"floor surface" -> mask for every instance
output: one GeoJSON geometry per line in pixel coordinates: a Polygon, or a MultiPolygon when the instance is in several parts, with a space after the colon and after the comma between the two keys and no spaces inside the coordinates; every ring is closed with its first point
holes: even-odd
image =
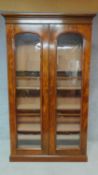
{"type": "Polygon", "coordinates": [[[98,175],[98,143],[90,142],[89,141],[88,148],[88,162],[86,163],[61,163],[44,163],[46,162],[38,163],[29,163],[31,162],[25,163],[17,163],[9,162],[9,141],[7,140],[0,140],[0,175],[98,175]]]}

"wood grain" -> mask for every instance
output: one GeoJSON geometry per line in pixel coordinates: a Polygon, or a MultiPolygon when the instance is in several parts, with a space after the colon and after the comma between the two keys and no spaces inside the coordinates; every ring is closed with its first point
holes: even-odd
{"type": "MultiPolygon", "coordinates": [[[[31,13],[29,14],[4,14],[6,21],[7,40],[8,60],[8,73],[9,95],[9,99],[10,119],[9,117],[10,127],[11,153],[10,160],[13,161],[71,161],[87,161],[87,136],[88,114],[89,78],[90,60],[91,38],[91,27],[92,19],[94,15],[76,15],[54,14],[35,14],[31,13]],[[68,57],[67,61],[61,62],[61,66],[57,72],[57,66],[58,62],[57,57],[57,37],[65,33],[74,33],[82,36],[83,40],[83,48],[81,58],[81,66],[76,77],[74,73],[75,69],[71,70],[71,67],[67,68],[69,57],[68,57]],[[26,59],[25,51],[30,49],[30,55],[32,55],[32,48],[24,47],[18,48],[18,52],[16,55],[16,50],[15,39],[18,34],[23,34],[27,33],[32,34],[36,34],[39,36],[41,43],[41,50],[40,54],[34,52],[34,56],[40,57],[40,66],[37,65],[37,61],[36,59],[33,65],[33,61],[30,65],[27,58],[26,59]],[[30,146],[24,145],[17,146],[18,141],[25,143],[25,142],[30,143],[34,139],[38,141],[41,135],[41,147],[39,148],[30,146]],[[59,142],[68,140],[70,143],[75,140],[77,144],[71,146],[71,144],[57,146],[57,137],[59,142]],[[26,71],[25,69],[28,63],[29,67],[26,71]],[[21,54],[22,61],[20,65],[20,56],[21,54]],[[20,54],[21,48],[23,52],[20,54]],[[34,70],[30,70],[32,66],[34,70]],[[18,56],[18,63],[17,65],[17,58],[18,56]],[[65,69],[66,67],[66,71],[60,69],[65,69]],[[25,62],[23,63],[24,58],[25,58],[25,62]],[[74,74],[74,77],[70,76],[74,74]],[[36,89],[36,92],[33,91],[36,89]],[[57,98],[59,99],[57,102],[57,98]]],[[[79,54],[80,54],[81,50],[78,50],[77,59],[79,54]]],[[[65,55],[69,55],[69,51],[67,51],[65,55]]],[[[71,56],[76,53],[71,52],[71,56]]]]}

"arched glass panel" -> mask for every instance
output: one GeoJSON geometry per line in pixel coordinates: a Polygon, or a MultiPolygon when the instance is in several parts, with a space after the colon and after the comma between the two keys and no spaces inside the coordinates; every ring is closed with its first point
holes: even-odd
{"type": "Polygon", "coordinates": [[[16,105],[17,125],[17,146],[18,148],[27,149],[40,149],[41,147],[41,122],[40,111],[41,113],[40,105],[41,107],[40,100],[40,77],[41,47],[41,43],[40,38],[37,34],[27,33],[24,33],[16,35],[15,40],[15,45],[16,65],[16,105]]]}
{"type": "Polygon", "coordinates": [[[80,126],[81,106],[81,86],[82,70],[81,66],[83,47],[83,39],[81,35],[80,34],[70,33],[62,33],[57,39],[57,105],[56,109],[57,113],[57,118],[56,137],[56,143],[57,149],[79,147],[80,143],[80,126]]]}

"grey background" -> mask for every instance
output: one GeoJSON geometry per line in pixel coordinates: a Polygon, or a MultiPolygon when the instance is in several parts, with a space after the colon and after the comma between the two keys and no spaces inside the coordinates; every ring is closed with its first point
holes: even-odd
{"type": "Polygon", "coordinates": [[[10,146],[9,141],[9,122],[8,103],[7,82],[7,62],[6,43],[5,22],[3,18],[4,17],[0,17],[0,175],[8,175],[6,174],[15,175],[31,175],[39,174],[44,175],[48,174],[61,175],[84,175],[82,174],[91,175],[97,175],[98,173],[98,121],[98,15],[94,18],[93,23],[92,46],[91,60],[90,81],[90,87],[89,108],[89,112],[88,143],[88,152],[89,162],[87,163],[35,163],[10,163],[9,160],[9,156],[10,152],[9,147],[10,146]]]}

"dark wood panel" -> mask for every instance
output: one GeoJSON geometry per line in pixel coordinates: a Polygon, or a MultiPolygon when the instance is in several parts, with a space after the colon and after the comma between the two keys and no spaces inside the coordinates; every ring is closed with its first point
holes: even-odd
{"type": "Polygon", "coordinates": [[[63,97],[80,97],[81,95],[81,90],[74,90],[76,89],[72,90],[67,90],[69,89],[65,90],[67,89],[59,90],[61,89],[57,90],[57,96],[60,97],[58,96],[63,97]]]}
{"type": "Polygon", "coordinates": [[[21,77],[25,76],[34,77],[39,77],[40,76],[40,72],[38,71],[16,71],[16,76],[21,76],[21,77]]]}
{"type": "Polygon", "coordinates": [[[81,112],[81,111],[76,109],[76,110],[71,109],[73,110],[68,110],[62,109],[64,110],[57,109],[56,111],[58,115],[62,114],[66,114],[64,115],[68,114],[72,115],[71,114],[73,115],[74,114],[80,114],[81,112]]]}
{"type": "MultiPolygon", "coordinates": [[[[17,89],[17,91],[16,92],[18,97],[26,97],[24,96],[31,97],[36,97],[40,96],[40,90],[35,88],[36,89],[31,89],[33,88],[29,89],[28,88],[26,89],[17,89]]],[[[64,89],[62,90],[57,90],[57,95],[61,97],[80,97],[81,95],[81,90],[70,90],[66,89],[68,90],[64,89]]]]}
{"type": "Polygon", "coordinates": [[[16,109],[17,114],[26,114],[24,113],[28,114],[26,113],[31,114],[36,114],[34,113],[39,114],[40,114],[40,109],[32,109],[34,110],[30,109],[32,110],[23,109],[19,110],[21,109],[16,109]]]}
{"type": "Polygon", "coordinates": [[[40,90],[36,89],[37,88],[33,89],[29,89],[28,88],[25,90],[23,89],[19,90],[21,89],[17,90],[19,89],[16,90],[17,97],[40,97],[40,90]]]}
{"type": "Polygon", "coordinates": [[[70,78],[75,77],[77,78],[78,76],[80,78],[82,74],[81,71],[76,72],[74,71],[75,72],[71,71],[58,71],[57,74],[58,77],[64,77],[62,76],[68,77],[72,77],[70,78]]]}
{"type": "MultiPolygon", "coordinates": [[[[77,72],[67,71],[58,71],[57,74],[58,77],[62,77],[60,76],[64,77],[62,76],[69,77],[81,77],[81,71],[77,72]]],[[[16,71],[16,76],[26,76],[35,77],[39,77],[40,76],[40,72],[38,71],[16,71]]]]}

